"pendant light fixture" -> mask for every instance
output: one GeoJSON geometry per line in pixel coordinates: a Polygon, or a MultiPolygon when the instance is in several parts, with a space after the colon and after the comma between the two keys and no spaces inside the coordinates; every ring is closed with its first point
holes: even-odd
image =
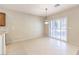
{"type": "Polygon", "coordinates": [[[47,15],[47,10],[49,9],[45,8],[46,14],[44,22],[46,24],[48,24],[47,15]]]}

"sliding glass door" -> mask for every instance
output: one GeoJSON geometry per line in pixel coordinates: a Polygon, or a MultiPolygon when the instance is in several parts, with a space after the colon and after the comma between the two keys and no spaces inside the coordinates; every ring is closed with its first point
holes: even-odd
{"type": "Polygon", "coordinates": [[[49,36],[55,39],[67,41],[67,17],[65,17],[58,19],[54,19],[50,21],[49,28],[49,36]]]}

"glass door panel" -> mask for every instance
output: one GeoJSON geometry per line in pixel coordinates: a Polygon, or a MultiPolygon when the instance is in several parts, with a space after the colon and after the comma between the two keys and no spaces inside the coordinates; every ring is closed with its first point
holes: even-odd
{"type": "Polygon", "coordinates": [[[49,36],[56,39],[61,40],[67,41],[67,18],[66,17],[59,19],[51,20],[49,26],[49,36]]]}

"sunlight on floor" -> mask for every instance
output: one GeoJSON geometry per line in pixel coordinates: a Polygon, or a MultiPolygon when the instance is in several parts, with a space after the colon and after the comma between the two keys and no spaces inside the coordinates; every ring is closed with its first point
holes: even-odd
{"type": "Polygon", "coordinates": [[[79,48],[77,47],[62,41],[57,40],[49,38],[41,38],[39,39],[35,39],[23,41],[18,42],[11,44],[7,45],[7,54],[10,54],[13,55],[11,54],[15,55],[13,54],[18,55],[72,55],[76,54],[79,48]]]}

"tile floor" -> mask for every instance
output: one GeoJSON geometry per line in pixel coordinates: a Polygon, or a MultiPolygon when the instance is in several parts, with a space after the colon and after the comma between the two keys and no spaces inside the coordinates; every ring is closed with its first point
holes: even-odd
{"type": "Polygon", "coordinates": [[[77,54],[77,52],[79,48],[76,46],[74,46],[65,42],[57,40],[50,38],[44,37],[46,38],[33,39],[24,41],[20,41],[15,43],[9,44],[7,46],[7,50],[6,48],[7,52],[6,54],[9,55],[73,55],[77,54]]]}

